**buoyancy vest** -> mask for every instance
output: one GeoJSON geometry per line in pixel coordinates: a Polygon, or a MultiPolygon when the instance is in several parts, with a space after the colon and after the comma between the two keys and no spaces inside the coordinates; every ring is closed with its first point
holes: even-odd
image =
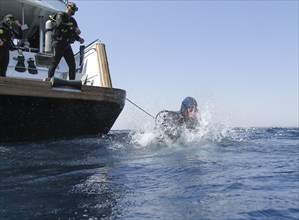
{"type": "Polygon", "coordinates": [[[77,33],[75,32],[78,27],[76,20],[71,16],[66,13],[61,11],[49,16],[50,20],[52,21],[53,27],[53,32],[52,36],[54,40],[66,40],[71,43],[75,42],[74,41],[79,39],[79,37],[77,33]]]}
{"type": "Polygon", "coordinates": [[[8,27],[6,27],[6,25],[2,23],[0,23],[0,38],[3,43],[3,47],[7,47],[9,48],[13,46],[12,37],[14,36],[13,33],[12,29],[8,27]]]}
{"type": "Polygon", "coordinates": [[[3,47],[7,47],[8,48],[13,49],[15,46],[13,42],[13,38],[21,39],[22,37],[22,31],[20,27],[18,31],[17,31],[7,25],[3,22],[1,22],[0,25],[0,39],[4,42],[3,47]]]}

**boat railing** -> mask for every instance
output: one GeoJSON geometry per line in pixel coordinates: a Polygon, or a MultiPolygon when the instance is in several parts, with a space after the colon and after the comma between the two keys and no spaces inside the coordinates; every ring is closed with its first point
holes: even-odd
{"type": "Polygon", "coordinates": [[[38,53],[39,51],[39,49],[38,48],[26,47],[17,47],[17,50],[20,51],[20,50],[23,51],[27,52],[38,53]]]}
{"type": "Polygon", "coordinates": [[[58,0],[60,1],[67,4],[68,2],[68,0],[58,0]]]}

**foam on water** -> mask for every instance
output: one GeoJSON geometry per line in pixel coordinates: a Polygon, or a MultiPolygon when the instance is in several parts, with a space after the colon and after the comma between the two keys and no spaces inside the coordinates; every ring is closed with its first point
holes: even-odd
{"type": "Polygon", "coordinates": [[[142,148],[154,146],[158,145],[162,145],[167,147],[172,146],[176,146],[180,145],[187,146],[199,146],[207,141],[212,142],[220,142],[226,139],[234,141],[242,141],[246,139],[245,135],[240,135],[240,133],[235,129],[230,126],[228,121],[224,123],[214,123],[212,120],[212,112],[208,105],[197,117],[200,122],[200,126],[198,128],[196,132],[185,129],[183,131],[179,138],[175,141],[164,136],[162,141],[160,133],[148,124],[144,124],[142,129],[134,130],[130,132],[131,140],[133,145],[137,148],[142,148]]]}

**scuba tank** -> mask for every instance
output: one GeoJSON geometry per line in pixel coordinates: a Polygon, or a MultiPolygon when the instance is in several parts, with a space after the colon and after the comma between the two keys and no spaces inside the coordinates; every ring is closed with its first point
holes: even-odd
{"type": "Polygon", "coordinates": [[[56,19],[58,12],[55,13],[49,16],[49,19],[47,21],[45,25],[45,53],[52,53],[52,39],[56,26],[56,19]]]}
{"type": "Polygon", "coordinates": [[[46,22],[45,27],[45,53],[51,53],[52,51],[52,46],[51,41],[52,41],[53,25],[53,21],[50,19],[46,22]]]}

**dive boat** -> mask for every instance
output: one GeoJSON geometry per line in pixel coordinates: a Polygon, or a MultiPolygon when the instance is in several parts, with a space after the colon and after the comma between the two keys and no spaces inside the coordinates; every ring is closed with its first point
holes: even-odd
{"type": "Polygon", "coordinates": [[[47,79],[48,71],[52,55],[50,41],[51,32],[47,27],[47,21],[50,15],[58,11],[65,11],[67,0],[0,0],[0,20],[7,14],[13,14],[16,20],[21,21],[23,32],[23,39],[15,41],[16,50],[10,51],[10,59],[6,77],[0,77],[0,142],[51,139],[73,137],[88,135],[107,134],[120,114],[125,105],[126,91],[121,89],[113,88],[110,75],[105,46],[98,39],[86,46],[80,46],[80,51],[75,54],[76,66],[76,80],[68,80],[68,67],[64,59],[61,60],[55,72],[55,78],[47,79]]]}

